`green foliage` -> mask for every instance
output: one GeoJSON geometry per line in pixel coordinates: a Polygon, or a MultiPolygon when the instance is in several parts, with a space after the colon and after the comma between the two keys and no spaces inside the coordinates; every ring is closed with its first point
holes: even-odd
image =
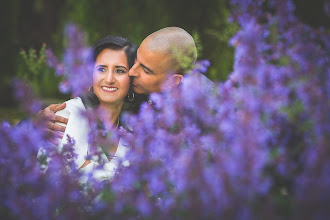
{"type": "MultiPolygon", "coordinates": [[[[223,80],[227,79],[227,75],[232,71],[233,61],[233,49],[228,45],[228,41],[238,29],[238,25],[227,22],[230,14],[226,0],[199,1],[195,0],[191,0],[191,2],[172,0],[162,1],[142,0],[138,1],[126,0],[121,1],[107,0],[90,1],[88,0],[68,0],[63,7],[61,19],[62,25],[57,29],[62,30],[65,22],[73,22],[80,25],[84,29],[88,35],[88,41],[90,45],[102,37],[108,35],[121,35],[127,37],[138,45],[141,43],[144,38],[153,32],[167,26],[176,26],[181,27],[191,33],[195,39],[198,51],[198,60],[206,59],[210,60],[211,64],[207,76],[214,80],[223,80]]],[[[60,41],[61,33],[57,32],[56,37],[57,41],[60,41]]]]}
{"type": "MultiPolygon", "coordinates": [[[[5,121],[9,122],[12,125],[16,125],[20,120],[26,116],[26,113],[22,111],[22,110],[15,107],[1,106],[0,107],[0,122],[5,121]]],[[[8,95],[7,93],[6,95],[8,95]]]]}
{"type": "Polygon", "coordinates": [[[153,1],[149,0],[139,1],[124,0],[120,1],[103,0],[99,1],[78,0],[68,0],[64,7],[63,12],[66,22],[70,21],[79,24],[88,34],[90,44],[107,35],[119,35],[127,37],[137,44],[140,44],[144,38],[146,36],[154,31],[163,27],[168,26],[168,13],[164,10],[165,6],[165,2],[153,1]]]}
{"type": "MultiPolygon", "coordinates": [[[[83,0],[67,0],[56,10],[57,20],[52,21],[52,31],[50,39],[47,43],[57,55],[62,54],[65,44],[63,37],[63,28],[65,24],[72,22],[79,25],[87,34],[87,44],[91,45],[102,37],[109,35],[119,35],[127,37],[138,45],[140,44],[145,37],[155,31],[168,26],[176,26],[181,27],[191,33],[195,39],[198,51],[198,60],[207,59],[212,63],[206,75],[212,80],[218,81],[227,79],[227,75],[232,71],[233,61],[233,49],[228,45],[228,41],[239,27],[227,21],[230,14],[226,0],[219,0],[205,1],[191,0],[190,2],[173,0],[160,1],[146,0],[135,1],[129,0],[116,1],[112,0],[99,0],[95,1],[83,0]]],[[[56,97],[60,95],[55,85],[59,80],[55,78],[51,72],[45,68],[41,56],[39,63],[37,62],[40,55],[31,49],[27,51],[25,55],[21,52],[19,57],[18,76],[27,78],[32,84],[37,93],[45,96],[56,97]],[[34,62],[29,67],[27,64],[29,59],[34,62]]],[[[40,0],[35,0],[33,6],[35,12],[41,13],[46,10],[46,5],[40,0]]],[[[30,46],[35,47],[36,44],[30,46]]]]}
{"type": "Polygon", "coordinates": [[[204,50],[203,49],[204,54],[203,55],[205,59],[210,59],[211,65],[208,71],[209,77],[213,80],[219,81],[223,81],[227,79],[228,74],[230,74],[233,69],[234,57],[234,48],[228,44],[229,41],[239,29],[239,25],[228,21],[230,14],[227,4],[228,3],[224,0],[213,1],[214,7],[208,14],[209,24],[202,29],[204,50]]]}
{"type": "Polygon", "coordinates": [[[44,9],[44,1],[40,0],[34,0],[33,5],[34,10],[39,13],[41,13],[44,9]]]}
{"type": "Polygon", "coordinates": [[[20,73],[22,78],[26,80],[30,80],[39,76],[40,72],[44,69],[45,59],[45,52],[46,46],[47,45],[43,44],[38,54],[35,49],[32,48],[27,51],[23,50],[20,51],[20,55],[26,67],[25,72],[20,73]]]}
{"type": "Polygon", "coordinates": [[[203,46],[202,46],[199,34],[197,30],[195,30],[192,32],[192,36],[195,42],[195,43],[197,50],[197,55],[198,57],[202,56],[203,52],[203,46]]]}
{"type": "MultiPolygon", "coordinates": [[[[2,18],[0,20],[1,37],[0,46],[1,50],[0,51],[0,64],[1,68],[0,72],[1,78],[0,83],[0,87],[3,88],[9,89],[10,82],[12,77],[16,72],[17,68],[16,69],[17,57],[17,52],[14,47],[17,45],[18,39],[18,33],[19,27],[18,23],[19,19],[19,0],[13,0],[11,1],[2,1],[1,8],[1,14],[2,18]]],[[[8,94],[0,94],[0,102],[7,98],[8,94]]]]}
{"type": "Polygon", "coordinates": [[[19,64],[18,68],[17,77],[18,77],[29,83],[38,96],[43,97],[56,97],[60,98],[64,96],[59,92],[57,87],[60,81],[60,78],[55,76],[54,70],[48,67],[46,60],[45,50],[46,48],[46,44],[43,44],[40,50],[38,51],[35,49],[31,48],[26,51],[22,49],[19,53],[19,64]]]}
{"type": "Polygon", "coordinates": [[[216,39],[214,45],[215,43],[214,51],[211,51],[210,57],[211,67],[209,70],[209,74],[211,79],[223,81],[226,80],[228,75],[232,70],[234,59],[234,48],[230,47],[228,43],[229,39],[238,31],[238,26],[234,24],[226,24],[219,30],[211,30],[213,29],[206,30],[206,33],[216,39]]]}

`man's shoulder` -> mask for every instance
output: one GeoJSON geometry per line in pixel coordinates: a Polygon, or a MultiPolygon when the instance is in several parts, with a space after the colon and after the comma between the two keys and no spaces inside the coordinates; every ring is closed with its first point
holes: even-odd
{"type": "Polygon", "coordinates": [[[213,96],[215,91],[215,83],[208,78],[208,77],[201,73],[198,72],[196,73],[185,75],[185,77],[182,84],[186,84],[185,80],[188,80],[188,86],[191,82],[192,83],[200,85],[196,88],[199,88],[201,92],[208,96],[213,96]]]}
{"type": "Polygon", "coordinates": [[[202,90],[205,94],[210,96],[214,94],[214,93],[215,87],[214,89],[215,83],[212,81],[207,77],[203,74],[200,74],[200,81],[202,88],[202,90]]]}

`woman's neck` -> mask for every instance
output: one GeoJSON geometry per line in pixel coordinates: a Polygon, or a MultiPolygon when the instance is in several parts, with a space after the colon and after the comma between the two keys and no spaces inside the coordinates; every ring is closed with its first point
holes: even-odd
{"type": "Polygon", "coordinates": [[[100,107],[104,112],[105,114],[103,118],[107,124],[108,123],[112,125],[112,126],[116,126],[118,123],[118,118],[120,114],[123,105],[123,101],[122,103],[111,104],[100,103],[100,107]]]}

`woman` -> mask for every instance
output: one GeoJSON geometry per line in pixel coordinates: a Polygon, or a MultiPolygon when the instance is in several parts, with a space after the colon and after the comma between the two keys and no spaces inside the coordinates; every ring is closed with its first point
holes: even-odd
{"type": "MultiPolygon", "coordinates": [[[[104,112],[106,116],[102,118],[100,129],[104,131],[109,132],[117,130],[120,125],[120,116],[124,103],[134,99],[134,94],[130,89],[130,78],[128,74],[129,69],[133,66],[136,56],[137,46],[125,38],[116,36],[108,36],[98,41],[92,48],[91,58],[94,63],[93,78],[93,82],[87,96],[79,97],[70,100],[66,102],[66,108],[55,114],[69,118],[63,138],[59,142],[59,146],[66,144],[68,140],[67,135],[75,139],[75,144],[74,149],[77,156],[75,162],[77,167],[88,173],[93,170],[98,166],[98,161],[86,160],[85,158],[90,152],[88,140],[90,130],[88,120],[81,115],[81,112],[93,110],[99,108],[104,112]],[[109,129],[105,129],[107,123],[113,126],[109,129]]],[[[122,140],[119,140],[119,144],[105,150],[105,154],[101,154],[106,162],[103,170],[96,170],[92,173],[96,179],[111,178],[113,175],[119,162],[119,158],[123,157],[127,149],[124,145],[122,140]]]]}

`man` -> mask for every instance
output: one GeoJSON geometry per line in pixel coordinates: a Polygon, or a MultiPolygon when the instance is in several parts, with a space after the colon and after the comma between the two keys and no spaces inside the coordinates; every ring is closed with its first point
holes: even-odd
{"type": "MultiPolygon", "coordinates": [[[[148,95],[154,92],[160,92],[164,90],[173,88],[177,86],[182,82],[183,74],[193,68],[195,62],[197,57],[197,52],[195,43],[191,35],[183,29],[176,27],[166,27],[151,34],[144,39],[137,52],[137,58],[135,64],[129,71],[129,75],[133,77],[133,89],[135,93],[148,95]]],[[[65,103],[61,103],[63,104],[51,105],[38,113],[39,115],[49,117],[48,129],[55,135],[61,138],[61,132],[65,132],[65,127],[54,123],[57,122],[67,124],[68,119],[55,115],[55,112],[65,108],[65,103]]]]}
{"type": "Polygon", "coordinates": [[[137,58],[135,63],[129,72],[129,75],[133,77],[133,91],[139,94],[148,94],[155,92],[159,92],[165,89],[174,87],[180,84],[183,78],[183,74],[193,68],[197,55],[196,47],[192,36],[183,29],[175,27],[168,27],[153,33],[143,40],[137,52],[137,58]]]}

